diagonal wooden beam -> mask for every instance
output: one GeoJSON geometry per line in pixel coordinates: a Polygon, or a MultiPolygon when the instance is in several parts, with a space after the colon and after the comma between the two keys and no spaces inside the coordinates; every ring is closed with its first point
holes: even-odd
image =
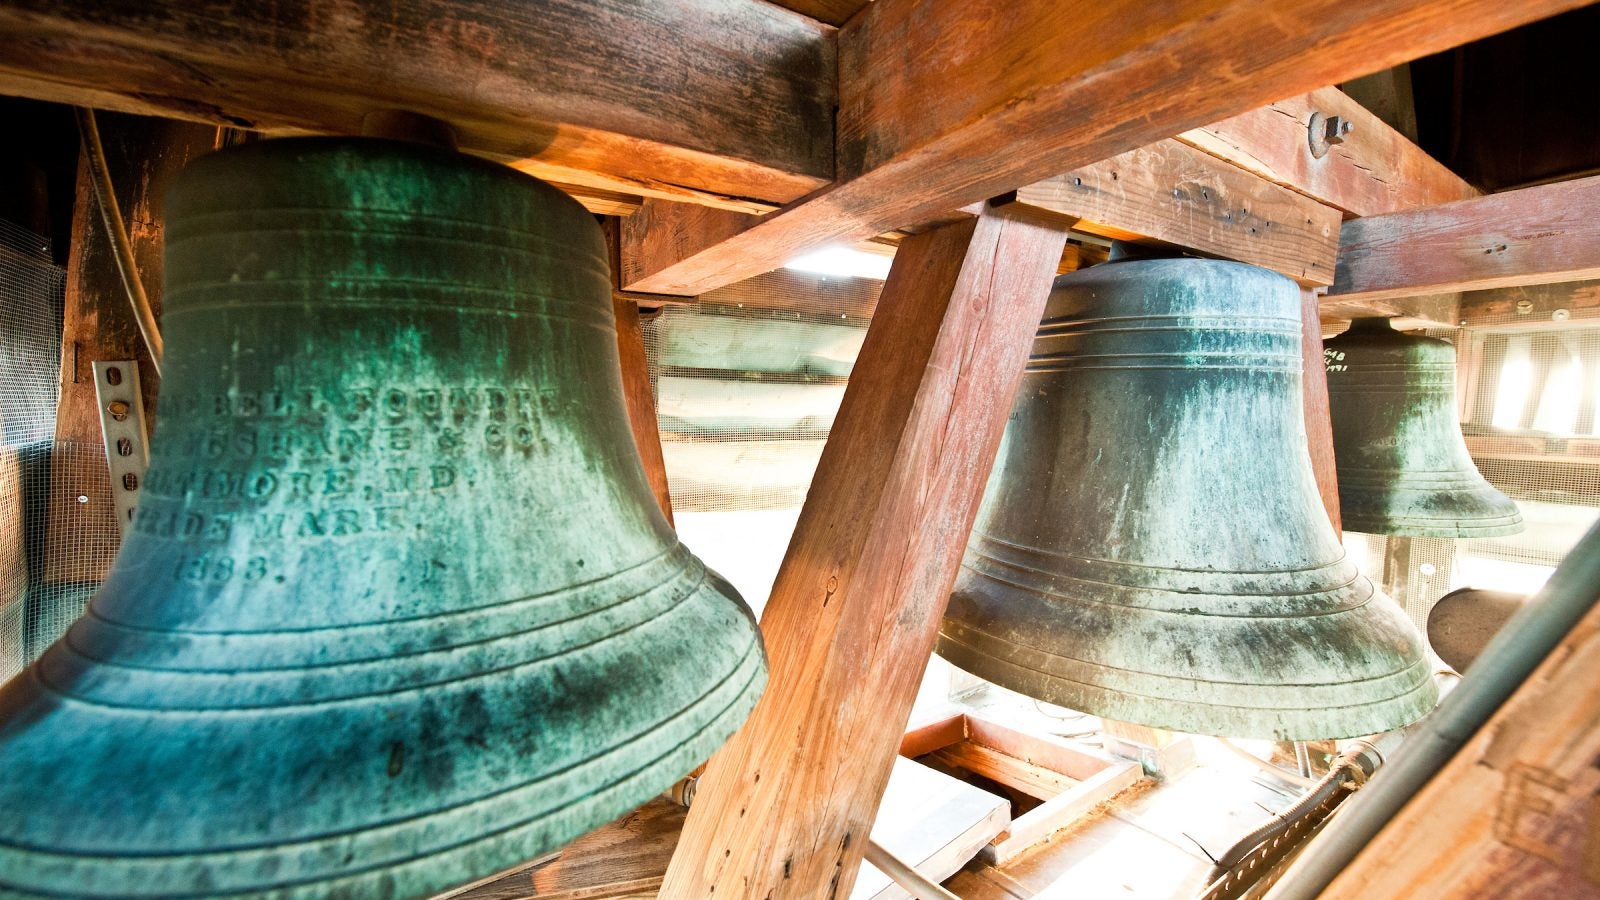
{"type": "Polygon", "coordinates": [[[108,3],[101,0],[7,0],[0,8],[0,93],[284,133],[312,132],[358,133],[365,113],[395,107],[439,118],[457,127],[463,148],[520,161],[546,179],[634,194],[698,198],[708,194],[787,202],[833,179],[835,74],[832,27],[758,0],[418,0],[390,3],[309,0],[293,3],[172,0],[108,3]]]}
{"type": "Polygon", "coordinates": [[[1581,0],[1532,0],[1514,5],[1485,0],[1280,0],[1267,10],[1253,0],[1200,0],[1154,5],[1134,0],[1065,6],[1054,0],[875,0],[839,31],[838,182],[627,284],[633,290],[692,296],[770,270],[818,244],[855,241],[927,220],[953,209],[1271,102],[1583,5],[1581,0]]]}
{"type": "Polygon", "coordinates": [[[1064,244],[1066,232],[1000,211],[946,225],[905,239],[897,255],[761,622],[770,660],[769,687],[748,721],[708,765],[662,891],[663,897],[815,898],[848,896],[965,544],[1064,244]]]}
{"type": "Polygon", "coordinates": [[[1178,140],[1275,183],[1355,216],[1372,216],[1477,197],[1478,191],[1382,120],[1337,88],[1324,87],[1178,135],[1178,140]],[[1332,145],[1320,159],[1312,152],[1309,127],[1313,113],[1345,119],[1352,127],[1340,143],[1332,145]]]}
{"type": "Polygon", "coordinates": [[[1433,207],[1347,221],[1341,231],[1339,260],[1329,300],[1373,300],[1436,293],[1582,280],[1600,277],[1600,220],[1592,213],[1600,204],[1600,176],[1522,189],[1433,207]]]}

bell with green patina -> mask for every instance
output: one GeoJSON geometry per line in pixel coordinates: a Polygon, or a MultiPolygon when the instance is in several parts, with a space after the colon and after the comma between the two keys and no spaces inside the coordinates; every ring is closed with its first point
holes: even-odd
{"type": "Polygon", "coordinates": [[[1289,278],[1232,262],[1166,259],[1113,262],[1060,277],[1049,301],[941,630],[937,651],[956,665],[1012,690],[1107,718],[1196,733],[1284,739],[1318,739],[1370,734],[1404,726],[1432,709],[1437,696],[1419,636],[1405,614],[1356,570],[1332,527],[1314,484],[1302,412],[1300,290],[1289,278]]]}
{"type": "Polygon", "coordinates": [[[1515,503],[1485,480],[1471,459],[1461,433],[1455,402],[1456,349],[1446,341],[1396,332],[1386,318],[1357,318],[1346,332],[1326,341],[1324,347],[1342,521],[1347,530],[1373,534],[1475,539],[1521,532],[1523,519],[1515,503]]]}
{"type": "Polygon", "coordinates": [[[433,894],[529,860],[639,805],[705,759],[744,719],[765,683],[765,659],[755,623],[735,591],[681,546],[648,490],[624,410],[605,250],[597,222],[563,193],[508,168],[427,147],[364,139],[296,139],[256,143],[200,159],[182,175],[167,204],[166,371],[144,500],[113,571],[81,621],[0,694],[0,894],[398,898],[433,894]]]}

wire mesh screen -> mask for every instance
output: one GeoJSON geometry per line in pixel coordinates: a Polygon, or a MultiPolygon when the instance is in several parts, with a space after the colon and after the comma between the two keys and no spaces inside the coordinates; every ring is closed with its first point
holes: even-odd
{"type": "Polygon", "coordinates": [[[1534,323],[1513,312],[1503,317],[1477,321],[1471,329],[1433,329],[1426,333],[1457,345],[1458,405],[1464,439],[1479,470],[1493,484],[1517,502],[1525,521],[1520,534],[1487,539],[1455,540],[1346,534],[1346,546],[1368,576],[1383,584],[1422,628],[1435,601],[1453,589],[1471,587],[1530,594],[1538,590],[1558,563],[1600,515],[1600,335],[1600,319],[1592,323],[1562,316],[1534,323]]]}
{"type": "Polygon", "coordinates": [[[644,326],[647,356],[655,393],[665,462],[678,530],[687,544],[723,575],[759,610],[770,590],[866,331],[867,320],[850,316],[818,315],[702,303],[668,308],[644,326]]]}
{"type": "Polygon", "coordinates": [[[54,264],[48,240],[0,219],[0,680],[15,673],[32,657],[35,587],[47,565],[47,504],[44,496],[50,475],[58,389],[64,271],[54,264]]]}

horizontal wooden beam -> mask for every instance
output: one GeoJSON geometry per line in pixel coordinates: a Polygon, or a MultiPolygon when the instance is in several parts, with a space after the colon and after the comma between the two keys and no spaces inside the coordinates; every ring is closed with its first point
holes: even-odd
{"type": "Polygon", "coordinates": [[[1590,280],[1554,284],[1532,285],[1463,293],[1459,306],[1459,324],[1468,328],[1548,327],[1553,323],[1572,323],[1593,325],[1600,312],[1600,281],[1590,280]]]}
{"type": "Polygon", "coordinates": [[[1307,287],[1332,284],[1341,212],[1171,139],[1020,188],[1016,200],[1081,219],[1073,230],[1115,239],[1152,240],[1257,265],[1288,275],[1307,287]]]}
{"type": "Polygon", "coordinates": [[[1203,0],[1157,5],[1128,0],[1065,9],[1055,0],[875,0],[839,31],[838,182],[755,222],[729,238],[688,243],[699,248],[628,283],[635,290],[692,296],[770,270],[817,245],[858,240],[902,227],[1292,95],[1391,65],[1582,5],[1578,0],[1531,0],[1513,5],[1486,0],[1281,0],[1266,14],[1255,0],[1203,0]]]}
{"type": "Polygon", "coordinates": [[[1593,213],[1600,205],[1600,175],[1588,178],[1529,188],[1412,211],[1346,221],[1341,231],[1339,261],[1330,298],[1370,300],[1413,295],[1600,278],[1600,218],[1593,213]]]}
{"type": "Polygon", "coordinates": [[[1177,140],[1354,216],[1372,216],[1477,197],[1478,191],[1389,125],[1340,90],[1327,86],[1179,135],[1177,140]],[[1350,130],[1319,159],[1311,150],[1309,123],[1315,112],[1325,119],[1337,116],[1350,124],[1350,130]]]}
{"type": "Polygon", "coordinates": [[[357,133],[367,112],[396,108],[437,117],[456,126],[463,148],[523,162],[547,179],[639,195],[662,194],[697,200],[712,195],[785,203],[826,183],[834,177],[835,62],[832,27],[765,2],[724,0],[426,0],[373,4],[320,0],[283,4],[249,0],[105,2],[98,0],[10,0],[0,7],[0,93],[282,133],[357,133]]]}

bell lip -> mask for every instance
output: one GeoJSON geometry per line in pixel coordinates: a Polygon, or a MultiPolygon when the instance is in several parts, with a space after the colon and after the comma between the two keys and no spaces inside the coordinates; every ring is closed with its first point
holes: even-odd
{"type": "MultiPolygon", "coordinates": [[[[1270,708],[1208,704],[1134,695],[1100,686],[1073,681],[1013,663],[1004,658],[1009,643],[996,639],[993,648],[979,648],[951,639],[942,630],[935,648],[938,655],[967,672],[1014,692],[1103,718],[1191,734],[1281,740],[1324,740],[1360,737],[1404,728],[1430,713],[1438,702],[1438,689],[1425,653],[1407,668],[1422,673],[1410,689],[1383,699],[1344,707],[1296,708],[1270,708]]],[[[1302,686],[1284,685],[1277,687],[1291,701],[1302,686]]]]}
{"type": "MultiPolygon", "coordinates": [[[[92,879],[118,885],[116,896],[164,897],[263,896],[310,900],[334,895],[365,896],[390,883],[400,895],[428,896],[464,885],[556,848],[648,801],[714,752],[742,725],[766,688],[768,668],[764,643],[752,612],[729,582],[703,564],[704,581],[694,590],[703,603],[727,606],[735,628],[749,638],[739,653],[727,655],[727,670],[701,694],[654,725],[579,761],[591,764],[607,755],[624,753],[631,742],[647,741],[670,722],[703,705],[712,711],[699,727],[621,773],[579,784],[583,795],[575,802],[493,829],[479,829],[459,843],[418,847],[430,832],[461,833],[457,819],[483,804],[501,802],[503,810],[516,808],[496,799],[505,791],[489,792],[454,805],[428,808],[407,819],[362,822],[335,835],[315,835],[241,843],[206,835],[212,845],[162,852],[143,850],[114,853],[95,847],[59,849],[29,840],[28,835],[0,824],[0,896],[59,896],[63,890],[73,894],[92,879]],[[310,867],[331,854],[334,837],[360,849],[354,861],[288,877],[279,875],[288,865],[264,866],[265,859],[303,858],[310,867]]],[[[33,666],[0,690],[56,698],[33,666]]],[[[531,790],[547,779],[539,778],[510,788],[531,790]]],[[[304,772],[261,777],[307,777],[304,772]]],[[[186,797],[203,800],[205,794],[190,790],[186,797]]],[[[175,783],[184,783],[183,772],[173,772],[175,783]]],[[[420,697],[426,688],[402,692],[420,697]]],[[[551,779],[571,768],[550,770],[551,779]]],[[[119,708],[108,715],[124,716],[119,708]]]]}
{"type": "Polygon", "coordinates": [[[1344,531],[1385,536],[1447,538],[1487,538],[1519,534],[1525,530],[1525,523],[1520,513],[1507,517],[1502,516],[1486,517],[1482,520],[1454,519],[1441,524],[1440,520],[1350,513],[1341,508],[1342,524],[1344,531]]]}

